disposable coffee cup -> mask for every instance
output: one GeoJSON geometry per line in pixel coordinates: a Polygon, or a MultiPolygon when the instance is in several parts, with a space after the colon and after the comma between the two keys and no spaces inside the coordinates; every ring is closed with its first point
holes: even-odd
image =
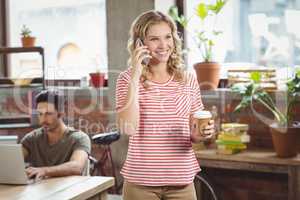
{"type": "Polygon", "coordinates": [[[201,111],[197,111],[193,116],[195,120],[196,118],[196,128],[199,130],[200,134],[203,134],[205,128],[208,124],[211,119],[212,119],[212,115],[210,111],[202,110],[201,111]]]}

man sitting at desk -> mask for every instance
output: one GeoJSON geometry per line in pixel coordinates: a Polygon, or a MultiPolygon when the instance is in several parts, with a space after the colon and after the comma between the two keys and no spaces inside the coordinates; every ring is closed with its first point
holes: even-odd
{"type": "Polygon", "coordinates": [[[23,152],[25,160],[30,163],[30,167],[25,170],[29,178],[35,177],[37,179],[49,177],[75,175],[84,175],[84,171],[88,170],[87,168],[88,158],[91,148],[91,144],[88,135],[80,131],[77,131],[65,125],[62,119],[63,114],[62,111],[63,104],[62,97],[56,91],[41,91],[36,97],[37,111],[39,122],[41,128],[35,130],[25,135],[21,142],[23,148],[23,152]]]}

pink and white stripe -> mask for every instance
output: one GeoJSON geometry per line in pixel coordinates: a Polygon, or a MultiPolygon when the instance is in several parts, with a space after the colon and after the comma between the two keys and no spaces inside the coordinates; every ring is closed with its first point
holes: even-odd
{"type": "MultiPolygon", "coordinates": [[[[200,170],[198,163],[193,152],[190,138],[189,117],[197,110],[203,109],[201,99],[199,86],[196,79],[192,74],[187,74],[187,82],[181,83],[172,78],[168,82],[162,84],[150,82],[150,87],[146,89],[140,84],[139,89],[140,123],[136,134],[130,137],[127,158],[122,169],[121,173],[127,181],[141,185],[152,186],[175,185],[185,185],[192,182],[196,173],[200,170]]],[[[117,81],[116,98],[116,106],[117,112],[125,106],[125,100],[132,70],[128,69],[120,74],[117,81]]]]}

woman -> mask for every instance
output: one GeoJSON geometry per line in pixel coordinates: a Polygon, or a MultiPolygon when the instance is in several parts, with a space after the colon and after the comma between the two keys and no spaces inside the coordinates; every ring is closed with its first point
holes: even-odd
{"type": "Polygon", "coordinates": [[[157,11],[149,11],[140,15],[133,23],[131,27],[128,45],[130,56],[128,69],[120,74],[117,83],[116,95],[117,119],[120,132],[130,135],[127,159],[120,173],[124,176],[123,196],[124,200],[136,200],[141,199],[145,200],[174,199],[195,200],[196,198],[193,182],[194,177],[200,170],[198,163],[193,152],[191,142],[198,142],[207,138],[211,138],[214,132],[214,125],[212,120],[202,135],[195,128],[191,128],[193,113],[204,108],[201,101],[199,86],[194,76],[183,71],[181,52],[181,42],[178,36],[175,24],[169,17],[157,11]]]}

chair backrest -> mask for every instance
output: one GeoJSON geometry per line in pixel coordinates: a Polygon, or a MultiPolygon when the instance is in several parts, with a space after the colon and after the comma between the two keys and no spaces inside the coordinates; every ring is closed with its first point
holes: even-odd
{"type": "Polygon", "coordinates": [[[90,161],[88,158],[85,166],[85,167],[82,172],[82,176],[90,176],[90,161]]]}
{"type": "Polygon", "coordinates": [[[93,174],[95,170],[96,165],[98,161],[96,158],[91,155],[89,155],[88,159],[89,163],[88,166],[89,164],[88,170],[89,168],[89,175],[93,175],[93,174]]]}

